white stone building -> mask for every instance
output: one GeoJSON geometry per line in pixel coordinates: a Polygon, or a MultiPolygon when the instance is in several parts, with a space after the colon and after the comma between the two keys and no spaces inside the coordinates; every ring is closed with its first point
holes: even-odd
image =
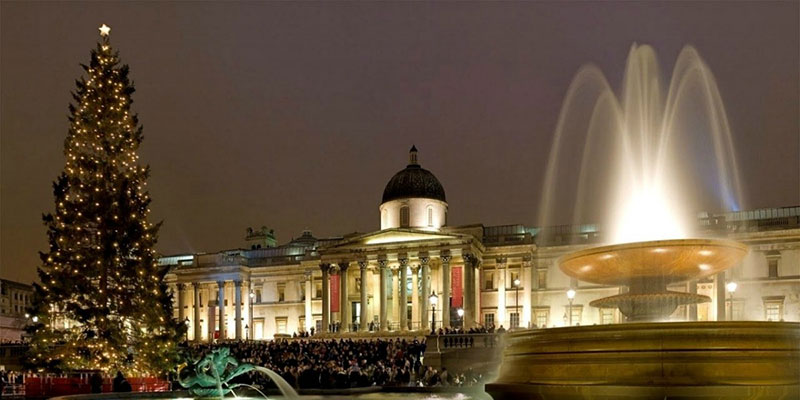
{"type": "Polygon", "coordinates": [[[7,341],[16,341],[21,340],[24,335],[24,327],[29,322],[27,312],[32,303],[33,287],[30,285],[4,279],[0,279],[0,342],[7,341]]]}
{"type": "MultiPolygon", "coordinates": [[[[392,177],[382,194],[379,231],[329,238],[316,238],[309,232],[278,246],[272,231],[248,229],[246,239],[250,248],[163,257],[160,264],[172,267],[167,279],[175,293],[175,317],[187,322],[189,340],[208,340],[212,338],[269,339],[302,331],[327,331],[339,324],[339,332],[382,330],[429,330],[433,318],[437,327],[487,325],[510,327],[554,327],[566,325],[571,312],[573,324],[600,324],[621,322],[618,310],[590,308],[589,301],[619,293],[620,287],[607,287],[577,281],[563,274],[554,262],[559,256],[601,242],[601,233],[593,225],[538,228],[515,225],[493,226],[474,225],[453,227],[447,225],[448,206],[442,185],[432,173],[419,166],[416,147],[410,150],[410,164],[392,177]],[[571,288],[577,292],[571,307],[565,293],[571,288]],[[428,302],[432,292],[438,296],[435,308],[428,302]]],[[[706,320],[731,319],[800,321],[800,206],[701,216],[698,222],[703,235],[735,239],[750,245],[751,251],[743,262],[723,274],[669,288],[710,295],[712,302],[678,309],[672,318],[706,320]],[[737,281],[739,287],[732,295],[724,290],[726,281],[737,281]]]]}

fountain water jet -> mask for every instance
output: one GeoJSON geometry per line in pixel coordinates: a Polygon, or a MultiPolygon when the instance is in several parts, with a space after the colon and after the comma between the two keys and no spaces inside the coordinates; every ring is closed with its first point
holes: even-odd
{"type": "Polygon", "coordinates": [[[485,387],[494,399],[533,398],[537,399],[724,398],[800,398],[800,324],[784,322],[720,321],[654,323],[668,317],[678,305],[710,301],[707,296],[665,290],[668,284],[716,274],[738,263],[747,254],[747,246],[731,240],[693,239],[691,210],[738,208],[741,196],[730,131],[721,98],[712,74],[694,49],[686,46],[678,57],[666,97],[662,94],[659,68],[651,47],[633,45],[628,58],[621,95],[618,99],[601,72],[594,65],[581,68],[569,88],[560,114],[545,177],[539,224],[553,226],[552,220],[571,215],[573,225],[589,221],[599,221],[610,245],[586,249],[559,258],[559,268],[569,276],[597,284],[629,287],[628,292],[590,302],[595,307],[617,307],[633,323],[541,329],[508,333],[498,379],[485,387]],[[557,210],[569,198],[575,198],[571,208],[557,210]],[[572,168],[580,160],[579,168],[572,168]]]}
{"type": "Polygon", "coordinates": [[[554,219],[571,215],[573,225],[596,220],[609,234],[607,241],[613,244],[689,237],[693,226],[692,211],[700,209],[738,209],[741,193],[730,130],[722,101],[714,77],[695,49],[687,45],[678,56],[667,91],[663,90],[660,70],[653,48],[634,44],[629,53],[620,97],[616,95],[599,69],[591,65],[581,67],[569,88],[563,103],[547,165],[539,217],[540,226],[553,225],[554,219]],[[567,197],[575,199],[571,209],[557,209],[555,204],[563,205],[567,197]],[[711,178],[706,180],[699,171],[710,172],[711,178]],[[692,157],[692,152],[702,152],[702,157],[692,157]],[[580,160],[580,168],[574,169],[575,160],[580,160]]]}
{"type": "MultiPolygon", "coordinates": [[[[701,206],[736,208],[741,197],[730,131],[718,88],[709,69],[692,47],[685,47],[678,57],[666,96],[662,87],[660,70],[653,48],[634,44],[629,53],[620,98],[615,95],[604,76],[596,67],[588,66],[581,69],[569,89],[561,112],[547,169],[540,219],[546,226],[553,215],[557,187],[573,181],[556,179],[562,171],[561,159],[575,149],[566,148],[565,139],[576,139],[585,146],[579,149],[581,162],[576,181],[573,223],[599,219],[612,244],[641,243],[625,249],[625,255],[605,263],[583,254],[568,255],[559,261],[560,268],[568,275],[592,283],[628,286],[630,292],[591,302],[592,306],[619,308],[629,321],[664,320],[679,306],[710,301],[708,296],[667,291],[666,284],[701,278],[731,267],[747,255],[744,246],[727,243],[673,242],[692,236],[692,212],[701,206]],[[709,148],[701,169],[713,169],[714,183],[710,185],[691,179],[698,167],[692,161],[691,152],[703,147],[704,139],[709,148]],[[697,265],[708,265],[695,253],[709,246],[732,257],[705,270],[697,265]],[[659,240],[670,240],[669,262],[663,258],[639,268],[648,257],[650,248],[661,246],[659,240]],[[693,187],[713,189],[707,193],[698,193],[693,187]],[[703,106],[700,112],[693,106],[698,103],[703,106]],[[680,279],[675,273],[676,267],[681,270],[680,279]],[[685,132],[684,141],[679,140],[681,132],[685,132]]],[[[591,249],[593,255],[607,255],[620,251],[618,247],[591,249]]]]}

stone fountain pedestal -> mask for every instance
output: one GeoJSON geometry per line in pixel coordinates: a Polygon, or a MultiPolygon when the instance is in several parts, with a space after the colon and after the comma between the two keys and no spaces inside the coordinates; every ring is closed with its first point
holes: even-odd
{"type": "MultiPolygon", "coordinates": [[[[495,382],[486,385],[486,391],[496,399],[800,399],[800,323],[781,322],[731,321],[727,322],[650,322],[529,330],[508,334],[498,378],[495,382]]],[[[598,307],[618,307],[628,321],[664,321],[682,304],[692,304],[711,300],[706,296],[665,290],[668,284],[711,275],[733,266],[747,254],[747,246],[734,241],[707,239],[687,239],[632,243],[587,249],[561,257],[558,265],[567,275],[598,284],[626,286],[630,289],[625,293],[593,301],[591,305],[598,307]]]]}
{"type": "Polygon", "coordinates": [[[800,399],[800,323],[730,321],[726,322],[697,322],[641,323],[557,328],[509,333],[498,378],[495,382],[486,385],[486,391],[495,399],[786,399],[800,399]]]}

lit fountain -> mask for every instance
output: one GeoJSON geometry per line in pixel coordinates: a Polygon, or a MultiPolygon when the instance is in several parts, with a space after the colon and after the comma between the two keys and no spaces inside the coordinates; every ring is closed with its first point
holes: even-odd
{"type": "Polygon", "coordinates": [[[748,251],[746,245],[730,240],[692,238],[691,226],[697,225],[690,210],[711,209],[737,209],[741,197],[727,117],[712,73],[692,47],[683,48],[675,64],[668,89],[664,95],[658,64],[652,47],[634,45],[629,52],[621,95],[617,97],[598,68],[586,65],[578,72],[564,99],[546,172],[540,220],[546,227],[565,213],[554,206],[573,196],[572,222],[599,221],[612,244],[578,251],[556,261],[563,272],[584,282],[627,288],[626,292],[590,302],[591,306],[619,308],[627,321],[639,323],[547,329],[510,333],[498,380],[485,388],[495,398],[800,398],[800,324],[779,322],[664,322],[678,306],[711,301],[708,296],[666,290],[669,284],[698,279],[726,270],[741,261],[748,251]]]}

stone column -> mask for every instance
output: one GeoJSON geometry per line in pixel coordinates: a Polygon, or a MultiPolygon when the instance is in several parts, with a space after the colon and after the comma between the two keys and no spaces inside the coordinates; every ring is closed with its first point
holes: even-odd
{"type": "MultiPolygon", "coordinates": [[[[697,321],[697,304],[689,304],[687,307],[688,311],[687,320],[692,321],[697,321]]],[[[692,280],[687,283],[687,291],[692,294],[697,294],[697,280],[692,280]]]]}
{"type": "Polygon", "coordinates": [[[726,293],[725,272],[723,271],[716,274],[715,284],[716,294],[716,307],[717,321],[726,321],[726,293]]]}
{"type": "Polygon", "coordinates": [[[313,276],[310,271],[305,273],[305,298],[304,303],[305,325],[304,329],[308,332],[312,326],[314,326],[312,307],[313,287],[313,276]]]}
{"type": "Polygon", "coordinates": [[[510,328],[506,320],[507,311],[506,304],[506,276],[507,272],[506,267],[507,258],[496,258],[496,268],[498,276],[498,301],[497,324],[498,326],[503,325],[506,330],[510,328]]]}
{"type": "Polygon", "coordinates": [[[372,298],[372,301],[369,308],[368,321],[375,323],[375,329],[380,330],[379,322],[380,308],[381,299],[380,270],[376,265],[374,268],[370,268],[371,273],[369,275],[370,282],[368,291],[372,298]]]}
{"type": "Polygon", "coordinates": [[[214,322],[218,317],[218,311],[211,306],[211,301],[215,288],[214,289],[215,283],[211,283],[206,286],[207,300],[206,299],[207,308],[207,312],[205,317],[207,320],[207,338],[208,342],[213,342],[214,338],[214,334],[216,330],[217,326],[214,324],[212,324],[212,316],[214,316],[214,322]]]}
{"type": "Polygon", "coordinates": [[[242,283],[239,279],[234,281],[235,289],[235,293],[234,297],[235,303],[235,336],[236,340],[242,340],[242,312],[241,305],[242,301],[241,290],[242,283]]]}
{"type": "Polygon", "coordinates": [[[523,257],[520,280],[523,292],[523,303],[521,323],[523,327],[531,327],[532,323],[532,284],[531,286],[532,278],[530,277],[535,272],[532,265],[530,256],[523,257]]]}
{"type": "Polygon", "coordinates": [[[254,340],[254,334],[255,330],[253,322],[254,307],[255,295],[252,288],[253,284],[251,281],[247,281],[245,288],[245,292],[247,295],[245,300],[246,302],[247,322],[248,330],[246,334],[250,340],[254,340]]]}
{"type": "Polygon", "coordinates": [[[400,324],[400,319],[399,302],[400,302],[398,289],[399,285],[399,268],[392,268],[392,305],[393,303],[392,312],[392,322],[400,324]]]}
{"type": "Polygon", "coordinates": [[[477,319],[476,314],[475,276],[475,272],[478,266],[478,260],[474,255],[467,253],[463,257],[464,261],[465,277],[465,293],[464,300],[465,304],[464,309],[464,328],[468,329],[474,326],[477,319]]]}
{"type": "Polygon", "coordinates": [[[399,310],[400,316],[399,320],[400,324],[400,328],[403,332],[408,330],[407,295],[407,281],[408,259],[404,257],[399,259],[400,266],[399,267],[399,278],[400,282],[399,289],[399,310]]]}
{"type": "Polygon", "coordinates": [[[329,332],[330,317],[329,280],[330,264],[321,263],[320,268],[322,272],[322,323],[321,332],[329,332]]]}
{"type": "Polygon", "coordinates": [[[422,272],[422,289],[421,304],[422,304],[420,316],[421,324],[422,328],[428,330],[430,326],[428,315],[428,311],[430,307],[428,298],[431,294],[430,283],[430,274],[429,257],[425,256],[420,257],[420,261],[422,272]]]}
{"type": "Polygon", "coordinates": [[[339,264],[340,274],[340,312],[341,328],[342,332],[349,332],[352,321],[350,314],[350,308],[349,299],[347,270],[349,266],[349,262],[345,261],[341,261],[339,264]]]}
{"type": "Polygon", "coordinates": [[[225,281],[217,281],[218,289],[218,301],[219,319],[218,323],[219,339],[222,340],[226,339],[225,324],[225,306],[224,302],[225,294],[225,281]]]}
{"type": "Polygon", "coordinates": [[[200,341],[202,337],[201,330],[200,319],[200,300],[199,283],[193,281],[192,285],[193,287],[193,291],[194,301],[193,299],[194,307],[194,319],[193,323],[194,327],[194,341],[200,341]]]}
{"type": "Polygon", "coordinates": [[[438,301],[441,306],[442,318],[442,327],[450,327],[450,299],[451,279],[450,264],[451,256],[447,255],[442,255],[441,260],[442,264],[441,268],[442,280],[442,291],[438,301]]]}
{"type": "Polygon", "coordinates": [[[368,321],[367,317],[368,311],[368,298],[367,294],[368,278],[368,263],[364,260],[358,262],[360,273],[360,278],[361,282],[360,293],[360,309],[359,330],[363,332],[368,330],[368,321]]]}
{"type": "Polygon", "coordinates": [[[178,320],[182,323],[186,324],[185,318],[184,305],[184,291],[185,285],[181,283],[177,283],[176,287],[177,289],[177,300],[178,316],[178,320]]]}
{"type": "Polygon", "coordinates": [[[420,323],[421,319],[419,305],[419,291],[418,286],[419,282],[418,277],[419,270],[419,266],[415,265],[411,267],[412,277],[412,319],[411,323],[412,327],[418,327],[420,323]]]}
{"type": "Polygon", "coordinates": [[[387,311],[387,301],[388,303],[387,294],[387,284],[386,280],[387,276],[387,260],[382,259],[378,261],[379,267],[379,280],[380,286],[379,290],[380,294],[380,307],[379,311],[380,327],[381,330],[388,330],[387,311]]]}

